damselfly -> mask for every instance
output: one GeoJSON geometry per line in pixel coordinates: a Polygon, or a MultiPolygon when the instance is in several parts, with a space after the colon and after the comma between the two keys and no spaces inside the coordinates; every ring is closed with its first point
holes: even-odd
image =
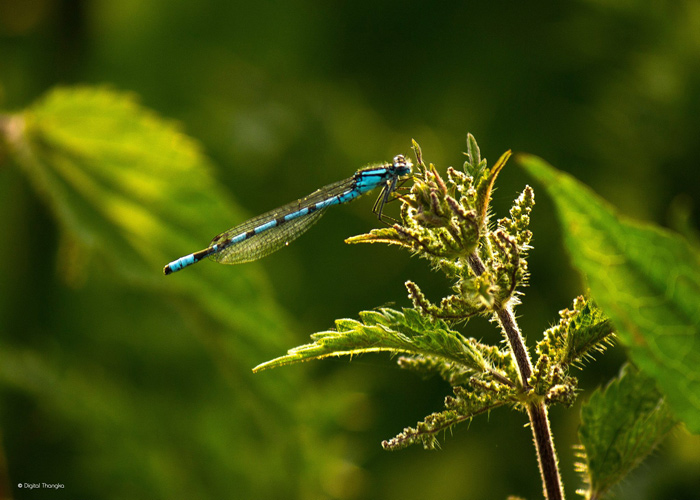
{"type": "Polygon", "coordinates": [[[253,218],[214,237],[208,248],[177,259],[164,267],[164,274],[168,275],[200,261],[207,257],[224,264],[237,264],[253,261],[273,253],[298,237],[311,227],[330,206],[349,202],[378,187],[383,187],[373,209],[381,221],[383,208],[396,188],[400,178],[411,174],[412,163],[402,155],[397,155],[392,162],[368,167],[358,170],[352,177],[323,187],[303,198],[253,218]]]}

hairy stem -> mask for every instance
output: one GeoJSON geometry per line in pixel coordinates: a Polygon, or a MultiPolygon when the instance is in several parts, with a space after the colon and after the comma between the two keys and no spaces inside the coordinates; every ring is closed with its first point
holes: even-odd
{"type": "Polygon", "coordinates": [[[531,361],[522,336],[512,311],[509,307],[505,307],[496,312],[501,326],[507,337],[511,351],[519,371],[522,386],[525,390],[529,389],[528,381],[533,372],[531,361]]]}
{"type": "MultiPolygon", "coordinates": [[[[527,404],[527,409],[538,457],[538,462],[543,483],[543,489],[547,500],[563,500],[564,496],[553,439],[551,434],[545,401],[534,401],[527,404]]],[[[529,355],[512,310],[507,305],[497,311],[498,320],[506,336],[520,375],[520,381],[524,390],[530,389],[528,382],[533,370],[529,355]]],[[[471,269],[477,276],[481,275],[485,270],[483,263],[477,255],[474,253],[469,256],[468,261],[471,269]]]]}
{"type": "Polygon", "coordinates": [[[549,500],[564,500],[564,494],[558,467],[558,462],[550,429],[546,406],[543,402],[529,404],[527,408],[538,456],[538,460],[545,496],[549,500]]]}

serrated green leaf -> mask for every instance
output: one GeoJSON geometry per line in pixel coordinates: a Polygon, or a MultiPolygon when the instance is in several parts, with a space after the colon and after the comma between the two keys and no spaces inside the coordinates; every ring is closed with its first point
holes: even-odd
{"type": "Polygon", "coordinates": [[[700,306],[700,254],[679,236],[654,225],[636,222],[617,214],[614,209],[585,186],[536,157],[524,155],[518,159],[525,169],[544,184],[555,203],[564,233],[565,242],[574,264],[587,277],[593,298],[613,322],[620,341],[627,346],[631,357],[639,367],[655,379],[677,416],[683,420],[692,432],[700,433],[700,306]]]}
{"type": "Polygon", "coordinates": [[[383,308],[375,311],[364,311],[360,313],[361,322],[349,319],[336,320],[336,330],[317,333],[311,336],[314,342],[289,350],[287,355],[272,360],[255,367],[255,371],[306,361],[334,356],[353,355],[374,352],[389,352],[395,354],[428,355],[459,365],[461,369],[467,369],[478,372],[485,371],[488,365],[475,343],[449,328],[445,322],[425,317],[410,309],[405,309],[401,312],[387,308],[383,308]]]}
{"type": "Polygon", "coordinates": [[[613,334],[613,325],[603,314],[601,310],[593,305],[590,301],[586,301],[584,305],[578,305],[575,300],[574,307],[577,312],[568,326],[565,344],[565,352],[560,362],[567,364],[579,362],[592,355],[592,351],[602,351],[607,343],[611,342],[610,338],[613,334]]]}
{"type": "Polygon", "coordinates": [[[579,436],[584,452],[585,464],[579,464],[578,468],[582,474],[589,489],[585,492],[586,498],[601,498],[608,490],[622,479],[642,461],[662,440],[673,428],[676,423],[662,395],[656,388],[652,378],[638,371],[630,365],[626,365],[619,376],[603,390],[599,389],[594,392],[589,401],[582,406],[579,436]]]}
{"type": "Polygon", "coordinates": [[[584,297],[580,296],[575,299],[572,310],[566,309],[559,312],[560,319],[557,325],[547,330],[542,340],[538,342],[537,349],[539,355],[545,354],[557,364],[565,368],[570,365],[579,363],[589,358],[596,352],[601,352],[614,336],[612,323],[604,316],[601,310],[584,297]]]}

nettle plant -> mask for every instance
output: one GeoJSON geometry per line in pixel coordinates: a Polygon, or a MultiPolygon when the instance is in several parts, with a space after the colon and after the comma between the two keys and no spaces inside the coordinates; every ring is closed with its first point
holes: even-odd
{"type": "MultiPolygon", "coordinates": [[[[335,329],[311,335],[313,342],[290,350],[288,354],[255,367],[255,371],[320,358],[384,351],[396,355],[399,367],[440,376],[450,384],[454,393],[445,398],[445,408],[381,444],[387,450],[398,450],[417,443],[430,450],[439,446],[438,438],[453,426],[505,405],[528,414],[534,439],[545,495],[549,500],[565,498],[548,417],[548,407],[557,403],[570,408],[578,395],[577,380],[570,372],[614,341],[614,325],[588,297],[575,297],[571,308],[559,312],[559,323],[548,329],[534,347],[534,363],[513,313],[528,278],[527,256],[532,235],[528,228],[534,201],[534,190],[528,185],[515,200],[508,216],[492,222],[490,202],[496,179],[510,157],[510,150],[489,168],[471,134],[463,170],[448,167],[446,178],[440,175],[433,164],[426,164],[418,144],[414,142],[417,169],[410,192],[401,196],[401,223],[348,239],[349,243],[385,243],[399,246],[428,261],[433,268],[445,274],[453,283],[449,294],[436,303],[427,299],[416,282],[405,282],[412,307],[400,311],[388,308],[360,312],[360,321],[345,319],[335,321],[335,329]],[[506,342],[489,346],[459,332],[474,317],[486,318],[499,327],[506,342]]],[[[676,424],[654,382],[631,365],[625,365],[620,376],[604,390],[598,390],[583,408],[578,467],[586,487],[577,492],[587,498],[600,498],[643,459],[676,424]]]]}

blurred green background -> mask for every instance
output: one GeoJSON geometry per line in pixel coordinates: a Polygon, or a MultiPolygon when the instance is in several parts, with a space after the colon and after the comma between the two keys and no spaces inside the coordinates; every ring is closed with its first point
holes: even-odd
{"type": "MultiPolygon", "coordinates": [[[[421,143],[425,159],[443,168],[462,164],[467,131],[476,135],[483,155],[493,162],[506,148],[536,154],[588,184],[627,215],[688,231],[697,219],[700,163],[700,3],[694,1],[456,2],[386,1],[320,2],[0,0],[0,109],[20,111],[56,85],[103,84],[135,93],[142,103],[198,140],[236,218],[207,236],[350,174],[365,164],[409,153],[411,137],[421,143]]],[[[293,245],[257,263],[228,268],[207,262],[165,279],[157,266],[142,281],[111,269],[108,257],[89,258],[15,164],[0,157],[0,408],[4,494],[20,498],[185,498],[492,499],[514,494],[537,499],[542,492],[525,415],[502,410],[455,429],[440,451],[383,452],[379,443],[440,408],[449,388],[439,380],[420,380],[381,355],[309,364],[250,375],[250,369],[332,326],[333,320],[388,303],[407,307],[403,282],[410,277],[434,300],[444,295],[446,282],[421,262],[394,248],[344,245],[343,239],[375,227],[370,198],[330,211],[318,225],[293,245]],[[206,312],[207,288],[193,301],[193,288],[177,288],[201,272],[230,282],[231,294],[216,297],[225,321],[206,312]],[[63,483],[62,491],[17,489],[24,482],[63,483]],[[78,278],[64,269],[71,251],[82,264],[78,278]]],[[[531,345],[584,287],[564,256],[550,203],[534,185],[538,203],[533,214],[534,248],[530,257],[531,279],[518,315],[531,345]]],[[[699,498],[700,442],[678,431],[619,491],[619,499],[699,498]]],[[[551,410],[553,429],[568,495],[581,485],[573,470],[578,408],[551,410]]],[[[607,382],[618,370],[625,353],[617,346],[577,375],[585,392],[607,382]]],[[[500,176],[493,207],[500,217],[529,180],[513,163],[500,176]]],[[[499,334],[487,321],[473,320],[462,331],[484,341],[499,342],[499,334]]],[[[183,247],[170,260],[207,245],[206,236],[197,247],[183,247]]],[[[204,227],[216,216],[201,212],[204,227]]]]}

